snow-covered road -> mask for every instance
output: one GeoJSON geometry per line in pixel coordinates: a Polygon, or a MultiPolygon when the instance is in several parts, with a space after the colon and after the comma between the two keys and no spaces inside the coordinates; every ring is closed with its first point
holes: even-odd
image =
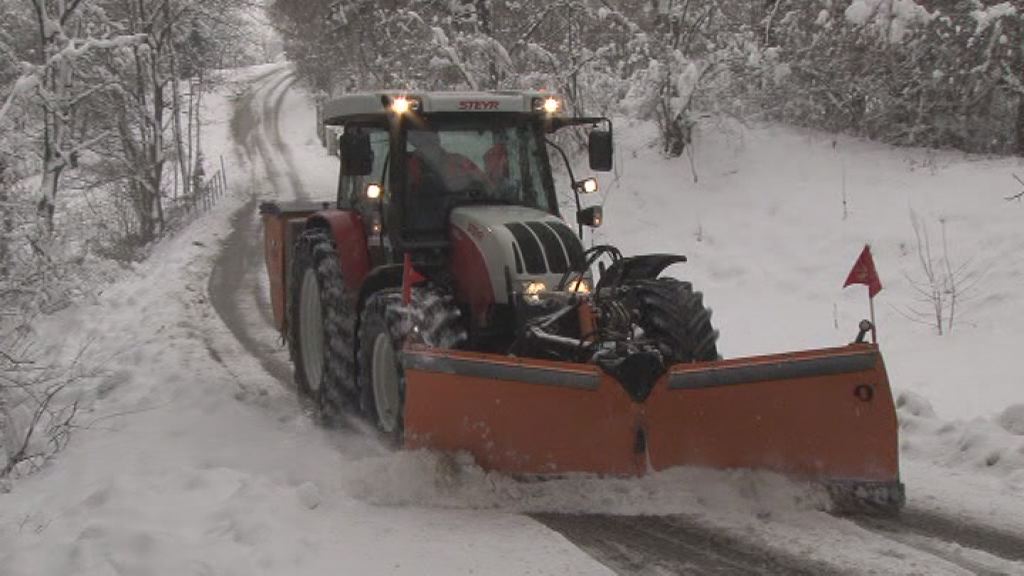
{"type": "MultiPolygon", "coordinates": [[[[819,510],[823,497],[817,489],[768,474],[677,469],[638,479],[570,477],[544,482],[521,482],[427,453],[390,452],[356,422],[352,430],[326,430],[316,425],[296,398],[286,351],[269,323],[256,202],[275,197],[333,199],[337,165],[316,142],[312,107],[287,66],[276,65],[238,74],[235,98],[227,90],[210,101],[207,153],[226,155],[234,195],[183,232],[159,245],[150,259],[132,269],[95,301],[57,313],[39,328],[40,340],[71,350],[86,340],[105,371],[83,383],[82,425],[69,448],[41,472],[16,482],[11,493],[0,495],[0,575],[211,574],[739,574],[743,573],[1024,574],[1024,504],[1016,487],[1004,479],[941,466],[929,439],[960,431],[914,406],[902,410],[905,444],[928,456],[903,460],[911,504],[901,521],[868,521],[837,518],[819,510]]],[[[655,247],[631,227],[669,229],[643,220],[642,199],[621,192],[609,202],[609,217],[622,223],[607,230],[635,249],[655,247]]],[[[697,262],[695,271],[725,285],[744,269],[697,262]]],[[[703,250],[723,245],[713,208],[705,206],[703,250]]],[[[981,447],[996,434],[967,422],[961,432],[981,447]]],[[[742,334],[734,315],[725,324],[742,334]]]]}

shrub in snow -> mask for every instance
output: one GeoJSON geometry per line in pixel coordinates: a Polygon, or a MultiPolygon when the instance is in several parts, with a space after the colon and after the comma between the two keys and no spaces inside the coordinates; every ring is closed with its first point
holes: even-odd
{"type": "Polygon", "coordinates": [[[905,273],[916,294],[917,305],[909,307],[905,315],[908,319],[934,327],[939,336],[951,332],[965,302],[973,298],[982,274],[972,266],[970,261],[954,263],[950,253],[945,219],[940,219],[941,231],[941,255],[937,248],[933,249],[928,227],[912,211],[911,219],[914,232],[918,267],[915,273],[905,273]]]}
{"type": "Polygon", "coordinates": [[[400,0],[383,4],[366,0],[273,0],[269,8],[289,55],[316,89],[333,92],[390,87],[425,89],[480,88],[540,88],[562,92],[575,114],[612,113],[621,101],[623,113],[655,119],[661,129],[661,146],[668,156],[678,156],[687,146],[693,119],[705,114],[768,117],[829,130],[846,131],[901,144],[956,147],[972,150],[1024,153],[1024,67],[1021,62],[1022,24],[1012,1],[986,7],[979,2],[934,3],[921,0],[832,0],[752,3],[735,0],[693,0],[685,2],[620,1],[613,3],[568,0],[554,4],[538,0],[507,2],[428,2],[400,0]]]}
{"type": "Polygon", "coordinates": [[[772,116],[799,124],[854,133],[895,143],[1024,154],[1024,68],[1021,64],[1022,23],[1007,3],[985,9],[977,2],[940,4],[908,0],[855,0],[835,2],[784,4],[766,26],[767,43],[776,45],[790,72],[781,82],[768,77],[760,89],[761,101],[772,116]]]}

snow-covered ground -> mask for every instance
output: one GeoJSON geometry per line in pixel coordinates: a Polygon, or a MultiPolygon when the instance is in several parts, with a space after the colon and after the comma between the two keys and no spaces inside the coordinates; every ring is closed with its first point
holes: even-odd
{"type": "MultiPolygon", "coordinates": [[[[17,480],[8,494],[0,494],[0,574],[406,574],[606,574],[609,569],[523,512],[593,512],[611,514],[679,514],[761,545],[779,548],[838,569],[880,573],[963,573],[963,568],[818,510],[823,498],[818,490],[768,474],[677,469],[638,479],[569,478],[524,484],[433,453],[390,453],[366,433],[322,430],[304,412],[290,387],[277,380],[238,342],[211,305],[207,282],[237,209],[251,205],[252,194],[332,198],[336,167],[316,142],[309,100],[289,80],[286,66],[242,72],[235,80],[259,85],[252,98],[282,109],[280,123],[260,119],[251,147],[236,147],[231,140],[229,89],[208,101],[207,155],[228,158],[232,196],[130,270],[99,297],[46,318],[37,328],[39,339],[70,356],[88,342],[90,362],[104,370],[81,382],[82,411],[72,444],[38,474],[17,480]]],[[[901,397],[903,467],[911,508],[932,510],[1024,535],[1024,384],[1012,361],[1024,331],[1024,296],[1017,291],[1024,268],[1024,238],[1018,231],[1024,207],[1005,201],[1021,163],[890,147],[781,128],[702,130],[696,150],[697,184],[686,161],[661,159],[649,146],[654,136],[649,127],[618,124],[617,173],[601,176],[606,225],[596,234],[632,253],[661,251],[686,253],[691,261],[671,270],[704,290],[722,334],[720,350],[728,357],[849,342],[867,309],[863,288],[839,289],[864,242],[871,242],[885,289],[876,300],[880,339],[894,390],[901,397]],[[980,276],[948,336],[907,318],[917,306],[910,280],[918,277],[911,212],[930,227],[934,248],[940,241],[940,218],[945,222],[950,254],[980,276]]],[[[1011,573],[1024,567],[979,556],[971,561],[1011,573]]],[[[272,346],[277,335],[266,325],[259,337],[272,346]]]]}

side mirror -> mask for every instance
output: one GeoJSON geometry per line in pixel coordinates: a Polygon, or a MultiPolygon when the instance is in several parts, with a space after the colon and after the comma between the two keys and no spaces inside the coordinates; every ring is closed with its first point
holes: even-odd
{"type": "Polygon", "coordinates": [[[342,174],[348,176],[361,176],[368,175],[372,172],[374,157],[370,142],[369,133],[351,133],[345,132],[340,137],[341,167],[342,174]]]}
{"type": "Polygon", "coordinates": [[[599,227],[603,221],[603,210],[601,206],[592,206],[577,212],[577,223],[581,225],[593,228],[599,227]]]}
{"type": "Polygon", "coordinates": [[[607,172],[612,170],[613,166],[613,148],[612,135],[611,131],[603,131],[595,130],[590,132],[588,138],[589,162],[591,170],[607,172]]]}

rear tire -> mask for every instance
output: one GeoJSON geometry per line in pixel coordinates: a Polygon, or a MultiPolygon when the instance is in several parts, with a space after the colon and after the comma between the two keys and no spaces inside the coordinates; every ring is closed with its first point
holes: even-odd
{"type": "Polygon", "coordinates": [[[358,382],[365,411],[383,436],[396,446],[401,444],[404,431],[405,383],[401,352],[406,344],[415,343],[437,348],[456,348],[465,341],[465,332],[461,322],[461,314],[449,296],[430,288],[413,288],[411,304],[403,305],[401,292],[396,289],[383,290],[368,297],[362,311],[359,330],[358,367],[358,382]]]}
{"type": "Polygon", "coordinates": [[[634,287],[641,314],[640,325],[646,335],[659,343],[666,364],[714,361],[720,359],[717,349],[718,331],[713,328],[711,321],[711,310],[704,306],[702,293],[693,291],[692,284],[670,278],[659,278],[637,282],[634,287]]]}
{"type": "Polygon", "coordinates": [[[354,309],[352,293],[345,286],[333,241],[326,230],[314,229],[302,232],[295,244],[289,290],[289,348],[295,372],[295,379],[299,392],[312,400],[321,419],[332,424],[355,396],[354,363],[354,309]]]}

